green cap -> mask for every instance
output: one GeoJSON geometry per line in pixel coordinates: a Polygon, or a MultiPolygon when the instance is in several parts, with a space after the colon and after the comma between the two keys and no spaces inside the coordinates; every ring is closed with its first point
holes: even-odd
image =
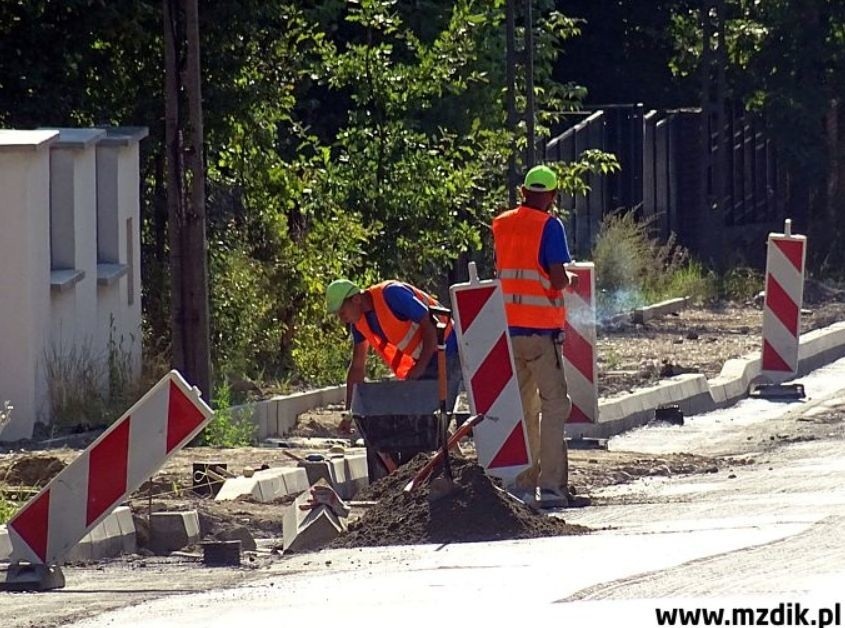
{"type": "Polygon", "coordinates": [[[557,190],[557,178],[553,170],[547,166],[542,165],[538,165],[529,170],[524,179],[524,187],[530,190],[542,192],[557,190]]]}
{"type": "Polygon", "coordinates": [[[346,279],[339,279],[330,283],[326,291],[326,304],[329,313],[336,313],[341,307],[345,299],[361,292],[360,288],[352,282],[346,279]]]}

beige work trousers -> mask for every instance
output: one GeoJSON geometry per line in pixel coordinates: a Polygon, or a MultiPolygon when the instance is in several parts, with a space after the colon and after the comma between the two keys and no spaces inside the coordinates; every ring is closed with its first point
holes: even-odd
{"type": "Polygon", "coordinates": [[[520,488],[531,490],[535,487],[566,490],[568,483],[568,454],[564,436],[564,425],[569,416],[572,405],[567,392],[567,385],[559,353],[560,347],[554,343],[552,337],[547,335],[532,335],[528,336],[515,336],[511,338],[517,375],[523,406],[531,456],[533,465],[517,477],[516,482],[520,488]]]}

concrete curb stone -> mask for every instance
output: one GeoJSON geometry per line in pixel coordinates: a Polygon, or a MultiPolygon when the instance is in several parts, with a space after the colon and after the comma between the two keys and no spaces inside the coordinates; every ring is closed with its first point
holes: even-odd
{"type": "Polygon", "coordinates": [[[343,403],[345,399],[346,385],[340,385],[281,396],[275,396],[268,400],[231,407],[234,412],[250,413],[253,421],[258,428],[257,437],[261,440],[271,437],[280,437],[286,435],[295,424],[298,416],[302,413],[320,407],[343,403]]]}
{"type": "Polygon", "coordinates": [[[690,301],[690,297],[684,297],[666,300],[646,307],[636,308],[632,311],[631,320],[635,323],[645,323],[655,318],[678,312],[686,307],[690,301]]]}
{"type": "Polygon", "coordinates": [[[150,517],[150,530],[149,549],[159,555],[169,553],[199,542],[201,537],[198,512],[194,510],[180,511],[156,512],[152,513],[150,517]]]}
{"type": "Polygon", "coordinates": [[[309,510],[301,510],[300,506],[310,502],[310,495],[307,491],[301,495],[290,505],[284,510],[282,526],[283,530],[283,548],[285,552],[291,552],[302,551],[318,547],[336,538],[347,528],[345,517],[340,517],[326,505],[317,506],[309,510]]]}
{"type": "MultiPolygon", "coordinates": [[[[133,553],[137,550],[136,539],[136,533],[130,509],[125,506],[119,506],[96,526],[75,546],[68,552],[65,558],[65,562],[89,562],[101,559],[114,557],[124,553],[133,553]]],[[[4,524],[0,529],[0,560],[9,560],[12,552],[12,547],[7,528],[4,524]]]]}
{"type": "Polygon", "coordinates": [[[258,471],[251,478],[241,477],[231,478],[226,480],[215,498],[216,501],[232,500],[243,495],[251,495],[255,500],[265,503],[271,502],[279,498],[301,493],[322,478],[328,481],[342,499],[351,499],[357,491],[368,485],[369,479],[365,453],[327,459],[319,462],[304,462],[296,467],[279,467],[258,471]]]}
{"type": "MultiPolygon", "coordinates": [[[[730,406],[746,396],[750,385],[760,375],[761,359],[759,352],[728,360],[717,377],[707,381],[702,374],[686,374],[673,377],[652,387],[640,390],[620,398],[599,400],[599,422],[595,424],[568,424],[566,430],[569,437],[606,438],[644,424],[653,418],[654,409],[660,405],[677,404],[685,415],[692,415],[730,406]]],[[[845,356],[845,322],[839,322],[825,328],[809,332],[800,338],[798,376],[804,375],[826,364],[845,356]]]]}

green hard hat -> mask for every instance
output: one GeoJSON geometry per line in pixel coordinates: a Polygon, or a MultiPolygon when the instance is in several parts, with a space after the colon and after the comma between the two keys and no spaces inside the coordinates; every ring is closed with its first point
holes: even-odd
{"type": "Polygon", "coordinates": [[[552,191],[557,190],[557,179],[556,175],[552,169],[544,165],[539,165],[530,169],[526,175],[524,181],[524,187],[530,190],[541,192],[552,191]]]}
{"type": "Polygon", "coordinates": [[[352,282],[346,279],[339,279],[330,283],[326,291],[326,304],[329,313],[336,313],[341,307],[345,299],[361,292],[360,288],[352,282]]]}

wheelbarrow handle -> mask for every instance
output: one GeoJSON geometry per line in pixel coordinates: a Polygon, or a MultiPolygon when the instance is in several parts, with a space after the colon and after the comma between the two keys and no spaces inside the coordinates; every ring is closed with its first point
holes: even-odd
{"type": "Polygon", "coordinates": [[[447,441],[445,447],[437,451],[432,457],[404,487],[404,492],[409,493],[426,480],[444,456],[444,452],[457,446],[458,442],[467,435],[476,426],[485,418],[483,414],[479,414],[471,417],[458,428],[447,441]]]}

